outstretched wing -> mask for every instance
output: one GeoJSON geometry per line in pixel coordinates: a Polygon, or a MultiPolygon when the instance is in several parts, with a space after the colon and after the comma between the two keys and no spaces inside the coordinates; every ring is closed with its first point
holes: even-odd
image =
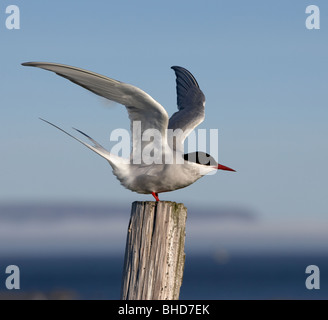
{"type": "Polygon", "coordinates": [[[204,120],[205,116],[205,97],[193,75],[189,71],[184,68],[175,66],[171,67],[175,71],[176,77],[177,101],[178,111],[171,116],[168,127],[170,129],[168,137],[168,142],[172,149],[182,151],[183,153],[183,143],[192,130],[204,120]],[[176,135],[171,131],[176,129],[176,135]]]}
{"type": "Polygon", "coordinates": [[[167,142],[166,130],[168,126],[168,114],[161,104],[160,104],[144,91],[132,85],[121,82],[104,76],[99,74],[71,66],[54,63],[40,62],[28,62],[21,65],[28,66],[38,67],[55,73],[75,83],[96,94],[125,106],[128,112],[131,123],[132,143],[133,147],[132,154],[136,151],[139,153],[143,151],[145,147],[151,141],[142,141],[141,136],[148,129],[155,130],[161,134],[162,140],[162,145],[164,148],[167,142]],[[133,127],[138,128],[133,131],[133,127]]]}

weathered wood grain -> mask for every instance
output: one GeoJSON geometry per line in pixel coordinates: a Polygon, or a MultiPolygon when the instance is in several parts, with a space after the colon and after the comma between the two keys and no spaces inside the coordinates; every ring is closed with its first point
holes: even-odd
{"type": "Polygon", "coordinates": [[[121,300],[175,300],[179,299],[180,288],[182,283],[185,257],[184,247],[185,241],[185,229],[187,213],[186,207],[182,204],[167,201],[153,202],[135,202],[132,204],[131,215],[127,237],[122,283],[121,294],[121,300]]]}

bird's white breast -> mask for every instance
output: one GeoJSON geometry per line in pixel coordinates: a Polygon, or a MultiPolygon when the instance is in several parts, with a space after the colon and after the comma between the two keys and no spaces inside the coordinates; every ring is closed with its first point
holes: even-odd
{"type": "Polygon", "coordinates": [[[113,172],[123,186],[131,190],[139,193],[148,194],[154,192],[158,193],[171,191],[186,187],[193,183],[204,175],[215,169],[212,168],[205,167],[194,163],[185,162],[184,164],[155,164],[144,166],[146,165],[127,165],[123,167],[113,169],[113,172]]]}

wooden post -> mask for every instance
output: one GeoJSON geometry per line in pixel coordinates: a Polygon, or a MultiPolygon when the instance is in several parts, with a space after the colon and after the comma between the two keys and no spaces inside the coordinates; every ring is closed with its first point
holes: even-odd
{"type": "Polygon", "coordinates": [[[185,241],[185,229],[187,213],[186,207],[182,204],[166,201],[154,202],[149,201],[145,202],[136,202],[132,203],[131,216],[127,236],[123,273],[121,292],[121,300],[175,300],[179,299],[180,287],[182,283],[185,257],[184,247],[185,241]]]}

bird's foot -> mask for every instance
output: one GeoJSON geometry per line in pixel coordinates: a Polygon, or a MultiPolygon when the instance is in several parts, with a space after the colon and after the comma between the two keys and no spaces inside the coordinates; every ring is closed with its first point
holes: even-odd
{"type": "Polygon", "coordinates": [[[160,201],[158,197],[158,193],[152,192],[153,197],[155,198],[157,202],[160,201]]]}

